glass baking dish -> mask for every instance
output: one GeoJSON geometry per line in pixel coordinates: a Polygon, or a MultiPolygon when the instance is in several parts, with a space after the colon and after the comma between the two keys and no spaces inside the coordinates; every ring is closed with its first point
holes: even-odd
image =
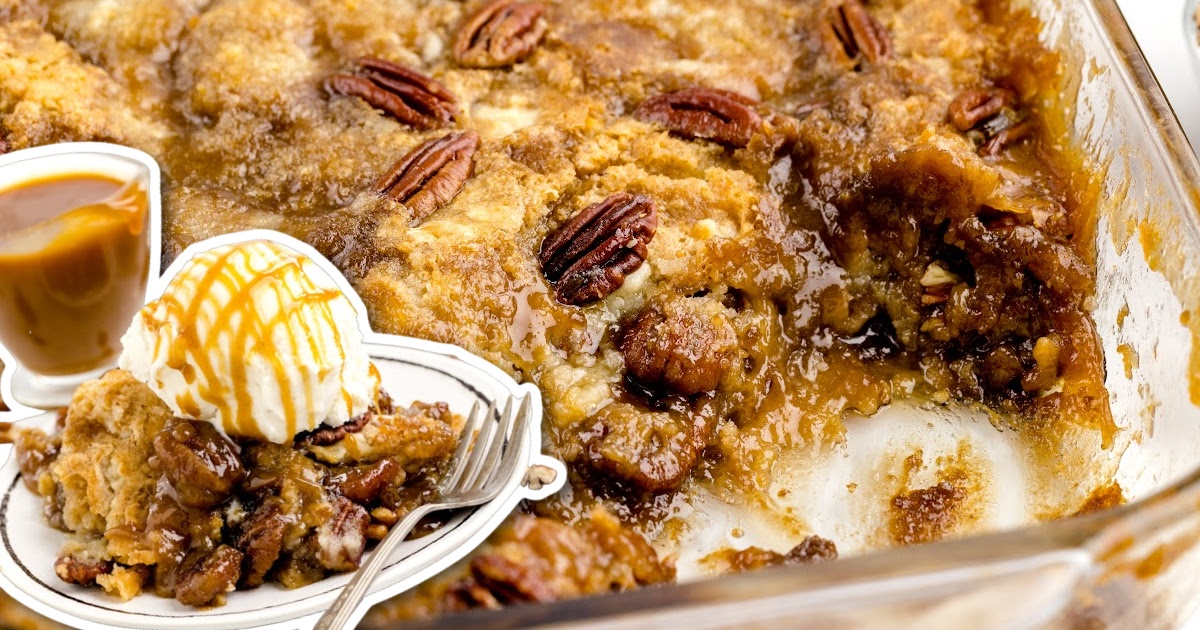
{"type": "MultiPolygon", "coordinates": [[[[544,626],[580,628],[648,627],[705,628],[869,628],[1178,627],[1200,600],[1200,343],[1200,167],[1113,0],[1029,0],[1025,3],[1043,23],[1042,42],[1062,56],[1061,91],[1066,133],[1091,159],[1090,167],[1104,175],[1096,240],[1099,288],[1093,315],[1104,346],[1113,413],[1123,428],[1120,444],[1095,456],[1095,468],[1113,470],[1129,503],[1107,511],[1015,529],[997,523],[992,533],[861,555],[821,565],[767,570],[595,598],[464,614],[430,621],[404,623],[394,628],[451,627],[478,628],[544,626]]],[[[909,430],[889,418],[889,429],[909,430]]]]}

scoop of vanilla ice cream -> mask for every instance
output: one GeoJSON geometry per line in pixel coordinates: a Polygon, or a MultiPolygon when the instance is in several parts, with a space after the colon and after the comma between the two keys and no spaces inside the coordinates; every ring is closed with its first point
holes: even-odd
{"type": "Polygon", "coordinates": [[[308,257],[271,241],[259,240],[223,246],[198,254],[171,280],[162,297],[143,307],[122,339],[123,351],[118,365],[146,383],[180,417],[211,422],[227,435],[287,444],[298,433],[322,425],[339,426],[366,412],[376,399],[380,378],[364,349],[354,307],[331,278],[308,257]]]}

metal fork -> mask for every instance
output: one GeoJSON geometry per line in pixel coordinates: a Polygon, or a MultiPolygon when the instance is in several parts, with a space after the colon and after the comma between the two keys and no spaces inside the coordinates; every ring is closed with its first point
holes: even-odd
{"type": "Polygon", "coordinates": [[[424,515],[437,511],[464,508],[488,502],[497,496],[512,476],[520,458],[511,451],[501,460],[510,445],[516,449],[527,434],[532,415],[529,397],[522,396],[515,411],[513,397],[508,397],[499,421],[492,421],[497,401],[491,401],[483,414],[479,413],[479,402],[475,403],[459,437],[459,443],[451,461],[451,468],[439,483],[440,496],[437,501],[419,506],[411,511],[389,531],[330,607],[315,624],[314,630],[340,630],[350,621],[368,589],[395,549],[424,515]]]}

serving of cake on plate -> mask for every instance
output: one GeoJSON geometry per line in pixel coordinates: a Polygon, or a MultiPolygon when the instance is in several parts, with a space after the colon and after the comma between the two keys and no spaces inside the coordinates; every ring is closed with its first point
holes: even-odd
{"type": "Polygon", "coordinates": [[[24,483],[43,498],[48,524],[69,534],[54,571],[66,583],[99,587],[124,600],[148,590],[192,606],[219,606],[228,592],[274,581],[292,589],[358,567],[364,551],[412,508],[436,497],[438,472],[457,445],[462,420],[441,403],[397,408],[380,385],[380,376],[364,350],[355,309],[338,287],[307,257],[270,241],[250,241],[203,251],[182,267],[162,295],[139,311],[122,342],[121,367],[81,386],[51,436],[37,429],[17,431],[14,440],[24,483]]]}

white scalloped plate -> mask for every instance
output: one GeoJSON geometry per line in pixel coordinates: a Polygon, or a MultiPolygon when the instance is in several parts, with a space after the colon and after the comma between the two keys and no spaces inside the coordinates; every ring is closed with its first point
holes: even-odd
{"type": "MultiPolygon", "coordinates": [[[[522,462],[496,501],[459,513],[433,534],[401,544],[358,611],[360,615],[371,605],[412,588],[458,561],[487,538],[521,501],[542,499],[561,488],[567,477],[562,463],[540,453],[542,402],[536,386],[520,384],[491,364],[459,347],[371,332],[359,297],[336,269],[308,245],[275,232],[256,230],[217,237],[188,248],[149,291],[150,298],[157,297],[182,264],[200,251],[228,243],[257,239],[270,239],[312,257],[341,287],[357,309],[366,347],[381,372],[383,385],[397,404],[406,405],[416,400],[447,402],[455,413],[467,415],[476,401],[482,404],[507,396],[531,395],[535,417],[518,454],[522,462]],[[532,466],[543,466],[555,472],[553,481],[533,491],[522,482],[532,466]]],[[[15,458],[8,456],[9,446],[3,454],[8,459],[0,469],[0,586],[25,605],[50,618],[84,629],[116,628],[217,630],[239,628],[307,628],[330,605],[351,574],[338,575],[292,591],[273,584],[254,590],[231,592],[224,607],[201,611],[148,593],[124,603],[97,590],[61,583],[52,569],[65,535],[46,526],[41,514],[41,501],[21,484],[15,458]]],[[[50,427],[54,414],[39,414],[22,421],[50,427]]]]}

